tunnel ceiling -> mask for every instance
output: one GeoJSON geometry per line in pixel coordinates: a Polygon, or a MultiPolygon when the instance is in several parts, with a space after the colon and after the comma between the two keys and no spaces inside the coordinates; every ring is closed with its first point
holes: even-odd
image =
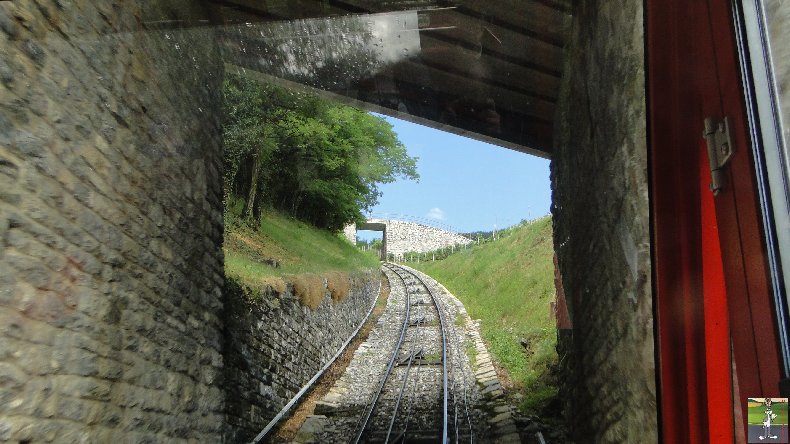
{"type": "Polygon", "coordinates": [[[314,89],[335,99],[371,110],[544,157],[550,157],[554,112],[562,72],[564,31],[570,19],[569,0],[447,1],[443,2],[413,0],[283,1],[228,0],[210,2],[222,25],[222,46],[227,67],[277,83],[314,89]]]}

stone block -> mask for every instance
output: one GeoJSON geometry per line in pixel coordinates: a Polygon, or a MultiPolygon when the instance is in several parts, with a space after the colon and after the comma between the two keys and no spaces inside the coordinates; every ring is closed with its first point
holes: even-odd
{"type": "Polygon", "coordinates": [[[25,347],[23,341],[13,341],[14,344],[20,347],[24,347],[14,351],[14,356],[16,364],[30,376],[37,375],[46,375],[56,373],[59,369],[58,364],[53,361],[53,348],[42,344],[32,347],[25,347]]]}
{"type": "Polygon", "coordinates": [[[8,420],[0,420],[0,440],[5,441],[10,441],[12,434],[12,426],[8,420]]]}
{"type": "Polygon", "coordinates": [[[489,419],[489,422],[494,423],[499,423],[507,420],[508,422],[512,422],[512,416],[510,412],[502,412],[504,413],[500,413],[493,417],[489,419]]]}
{"type": "Polygon", "coordinates": [[[7,267],[7,270],[12,270],[17,276],[24,277],[25,281],[34,287],[39,288],[47,288],[50,281],[50,276],[51,272],[44,264],[37,260],[26,255],[13,251],[6,251],[2,258],[7,267]]]}
{"type": "Polygon", "coordinates": [[[28,379],[26,374],[20,369],[10,363],[4,362],[0,362],[0,386],[7,388],[19,388],[23,386],[28,379]]]}

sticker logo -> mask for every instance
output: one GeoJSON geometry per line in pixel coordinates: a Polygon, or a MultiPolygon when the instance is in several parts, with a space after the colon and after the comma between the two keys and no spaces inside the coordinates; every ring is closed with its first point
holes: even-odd
{"type": "Polygon", "coordinates": [[[788,443],[788,398],[748,398],[748,443],[788,443]]]}

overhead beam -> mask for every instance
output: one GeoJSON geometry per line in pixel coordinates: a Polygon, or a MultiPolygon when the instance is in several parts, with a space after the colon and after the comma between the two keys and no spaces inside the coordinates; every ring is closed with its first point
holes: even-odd
{"type": "Polygon", "coordinates": [[[361,100],[333,92],[322,90],[266,74],[256,70],[237,65],[226,63],[224,68],[229,72],[235,72],[260,81],[275,84],[287,88],[311,93],[341,103],[418,124],[428,127],[477,140],[543,158],[550,158],[551,149],[550,124],[545,131],[538,131],[534,133],[541,135],[530,139],[531,133],[524,133],[521,138],[526,142],[520,143],[472,131],[445,123],[386,107],[376,103],[361,100]]]}
{"type": "MultiPolygon", "coordinates": [[[[552,75],[527,67],[484,54],[480,55],[469,61],[480,67],[474,75],[480,81],[529,96],[552,102],[556,101],[557,93],[560,83],[560,77],[552,75]]],[[[458,57],[446,56],[443,50],[447,44],[431,35],[423,33],[420,38],[422,50],[420,56],[421,61],[429,66],[452,73],[461,74],[470,70],[469,64],[459,64],[458,57]]]]}
{"type": "Polygon", "coordinates": [[[458,11],[484,21],[525,34],[560,48],[564,47],[564,32],[570,20],[569,13],[537,1],[505,0],[496,1],[470,0],[459,4],[458,11]]]}

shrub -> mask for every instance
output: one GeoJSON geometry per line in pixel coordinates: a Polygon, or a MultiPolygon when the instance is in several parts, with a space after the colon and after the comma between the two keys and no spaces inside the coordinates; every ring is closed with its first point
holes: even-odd
{"type": "Polygon", "coordinates": [[[331,272],[326,275],[327,279],[327,286],[333,302],[339,302],[349,295],[351,287],[351,278],[348,273],[338,272],[331,272]]]}
{"type": "Polygon", "coordinates": [[[314,310],[320,305],[326,294],[326,288],[323,280],[319,275],[312,273],[307,273],[303,274],[290,276],[289,281],[292,285],[294,290],[294,294],[302,304],[314,310]]]}

